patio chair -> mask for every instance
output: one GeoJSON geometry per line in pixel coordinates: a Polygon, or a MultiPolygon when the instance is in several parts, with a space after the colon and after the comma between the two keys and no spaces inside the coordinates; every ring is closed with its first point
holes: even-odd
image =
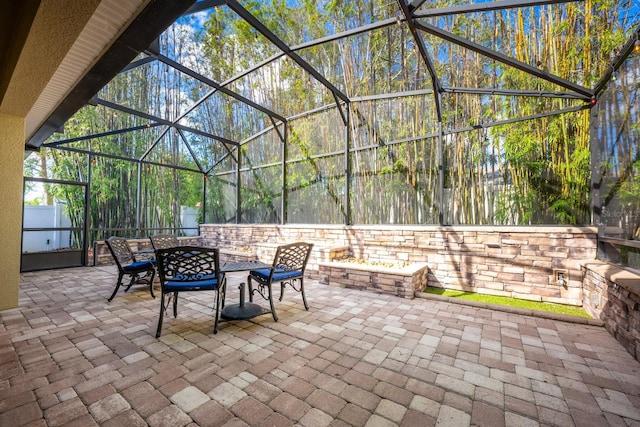
{"type": "Polygon", "coordinates": [[[179,246],[178,238],[174,235],[170,234],[156,234],[151,236],[150,237],[151,243],[154,250],[170,248],[179,246]]]}
{"type": "Polygon", "coordinates": [[[279,301],[282,301],[285,285],[289,285],[294,290],[301,293],[305,309],[309,309],[304,290],[304,274],[306,266],[313,244],[301,242],[283,245],[277,248],[271,268],[251,270],[247,279],[248,283],[250,301],[253,301],[253,294],[257,293],[270,303],[272,316],[276,322],[278,319],[274,305],[272,293],[272,283],[280,283],[280,294],[279,301]],[[255,290],[251,282],[256,281],[258,286],[255,290]]]}
{"type": "Polygon", "coordinates": [[[148,285],[151,296],[155,298],[153,290],[153,282],[155,275],[155,261],[146,259],[144,260],[137,260],[126,239],[118,236],[112,236],[106,240],[106,244],[110,252],[116,263],[118,270],[118,277],[116,286],[112,294],[108,299],[109,302],[114,298],[122,284],[123,276],[131,276],[130,280],[125,292],[129,290],[133,284],[144,284],[148,285]]]}
{"type": "Polygon", "coordinates": [[[156,337],[161,335],[162,325],[165,312],[173,299],[173,310],[174,318],[177,318],[178,293],[183,292],[206,291],[214,291],[215,295],[214,299],[215,309],[214,332],[217,332],[221,306],[223,302],[221,295],[224,295],[226,281],[225,274],[220,272],[219,253],[218,248],[208,248],[193,246],[178,246],[173,248],[157,249],[156,257],[161,286],[161,305],[156,337]]]}

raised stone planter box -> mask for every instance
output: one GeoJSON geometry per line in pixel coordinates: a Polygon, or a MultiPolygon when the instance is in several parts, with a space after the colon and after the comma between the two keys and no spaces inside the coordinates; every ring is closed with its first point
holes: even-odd
{"type": "Polygon", "coordinates": [[[640,275],[633,271],[623,269],[602,261],[593,260],[584,262],[582,266],[584,275],[584,302],[583,306],[587,312],[595,318],[602,320],[606,329],[613,335],[636,360],[640,361],[640,300],[640,275]]]}
{"type": "Polygon", "coordinates": [[[426,263],[412,263],[405,267],[389,267],[346,262],[335,261],[331,262],[318,262],[320,283],[336,286],[390,294],[413,300],[416,291],[423,291],[427,285],[427,279],[428,267],[426,263]]]}

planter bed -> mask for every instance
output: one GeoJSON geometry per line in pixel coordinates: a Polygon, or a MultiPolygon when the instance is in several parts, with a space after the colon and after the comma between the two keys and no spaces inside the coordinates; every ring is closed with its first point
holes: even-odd
{"type": "Polygon", "coordinates": [[[330,285],[389,294],[411,299],[415,298],[415,292],[426,289],[428,267],[426,263],[413,263],[400,267],[353,262],[343,261],[335,261],[331,262],[318,262],[321,283],[330,285]]]}

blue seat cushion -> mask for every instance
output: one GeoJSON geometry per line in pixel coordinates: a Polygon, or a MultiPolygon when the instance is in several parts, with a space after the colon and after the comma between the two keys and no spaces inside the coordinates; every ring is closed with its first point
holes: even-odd
{"type": "MultiPolygon", "coordinates": [[[[302,276],[302,270],[294,270],[276,269],[272,277],[272,282],[277,282],[300,277],[302,276]]],[[[271,270],[272,269],[260,269],[256,270],[252,270],[249,275],[253,276],[262,281],[268,280],[271,270]]]]}
{"type": "Polygon", "coordinates": [[[130,264],[122,267],[125,272],[135,272],[147,270],[154,267],[154,263],[148,260],[143,260],[141,261],[137,261],[130,264]]]}
{"type": "MultiPolygon", "coordinates": [[[[203,276],[193,280],[182,280],[178,278],[175,280],[170,280],[164,283],[163,290],[172,292],[177,291],[189,291],[210,290],[214,290],[218,289],[218,281],[212,276],[203,276]]],[[[220,279],[224,280],[224,274],[220,274],[220,279]]]]}

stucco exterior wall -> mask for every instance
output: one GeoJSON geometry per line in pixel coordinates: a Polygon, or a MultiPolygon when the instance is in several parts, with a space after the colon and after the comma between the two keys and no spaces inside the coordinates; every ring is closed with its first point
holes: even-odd
{"type": "Polygon", "coordinates": [[[20,274],[20,268],[22,212],[23,166],[24,155],[25,123],[24,118],[4,114],[0,114],[0,147],[2,151],[0,158],[0,181],[2,189],[0,193],[0,235],[2,239],[0,246],[0,304],[0,310],[18,307],[18,301],[20,274]]]}

